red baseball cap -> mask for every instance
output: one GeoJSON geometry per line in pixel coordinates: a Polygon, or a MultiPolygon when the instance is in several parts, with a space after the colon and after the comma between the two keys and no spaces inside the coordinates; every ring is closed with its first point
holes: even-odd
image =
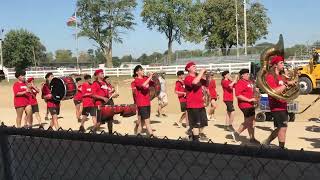
{"type": "Polygon", "coordinates": [[[35,79],[33,77],[29,77],[27,80],[28,84],[29,83],[35,79]]]}
{"type": "Polygon", "coordinates": [[[282,61],[284,61],[284,58],[281,56],[274,56],[274,58],[273,56],[270,62],[270,63],[272,66],[282,61]]]}
{"type": "Polygon", "coordinates": [[[95,77],[96,76],[101,73],[103,73],[103,70],[101,69],[97,69],[94,73],[95,77]]]}
{"type": "Polygon", "coordinates": [[[188,70],[191,66],[196,65],[194,62],[190,62],[186,64],[188,65],[185,66],[185,71],[189,71],[188,70]]]}

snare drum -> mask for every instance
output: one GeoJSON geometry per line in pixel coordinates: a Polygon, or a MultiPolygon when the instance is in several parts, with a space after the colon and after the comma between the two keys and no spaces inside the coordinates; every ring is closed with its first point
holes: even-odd
{"type": "Polygon", "coordinates": [[[287,105],[287,109],[288,113],[297,113],[299,108],[298,107],[298,102],[296,101],[290,101],[292,102],[288,102],[287,105]]]}
{"type": "Polygon", "coordinates": [[[134,104],[126,104],[128,105],[123,105],[123,111],[120,115],[123,117],[130,117],[136,115],[137,110],[137,106],[134,104]]]}
{"type": "Polygon", "coordinates": [[[100,106],[100,116],[101,120],[103,120],[108,119],[113,117],[115,113],[114,112],[113,106],[111,105],[103,105],[105,106],[100,106]]]}
{"type": "Polygon", "coordinates": [[[124,106],[122,105],[113,105],[113,108],[114,114],[119,114],[123,112],[124,106]]]}
{"type": "Polygon", "coordinates": [[[52,96],[54,101],[59,101],[63,100],[72,99],[73,97],[77,92],[77,86],[75,80],[71,77],[58,77],[60,78],[54,77],[56,78],[53,78],[50,84],[52,96]]]}

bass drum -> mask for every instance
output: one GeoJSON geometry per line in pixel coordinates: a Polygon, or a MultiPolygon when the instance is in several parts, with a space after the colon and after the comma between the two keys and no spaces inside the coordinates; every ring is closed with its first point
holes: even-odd
{"type": "Polygon", "coordinates": [[[60,78],[54,77],[56,78],[53,78],[50,84],[51,91],[52,95],[54,101],[58,101],[72,99],[77,92],[77,88],[75,80],[71,77],[58,77],[60,78]]]}
{"type": "Polygon", "coordinates": [[[127,105],[122,105],[123,107],[123,111],[120,115],[123,117],[130,117],[136,115],[137,111],[137,106],[134,104],[125,104],[127,105]]]}
{"type": "Polygon", "coordinates": [[[115,113],[114,112],[113,105],[103,105],[105,106],[101,106],[100,109],[100,116],[101,120],[104,120],[109,119],[113,117],[115,113]]]}

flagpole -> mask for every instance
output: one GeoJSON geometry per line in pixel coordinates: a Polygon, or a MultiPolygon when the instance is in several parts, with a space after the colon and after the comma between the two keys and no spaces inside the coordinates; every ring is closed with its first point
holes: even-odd
{"type": "Polygon", "coordinates": [[[76,22],[75,20],[76,25],[75,32],[76,30],[75,34],[76,42],[76,57],[77,65],[77,69],[79,69],[79,60],[78,45],[78,26],[77,13],[77,9],[76,7],[75,14],[75,18],[76,22]]]}

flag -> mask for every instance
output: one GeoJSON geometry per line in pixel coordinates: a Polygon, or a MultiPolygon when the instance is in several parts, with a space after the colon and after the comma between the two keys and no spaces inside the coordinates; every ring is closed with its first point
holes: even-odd
{"type": "Polygon", "coordinates": [[[70,26],[75,26],[76,24],[76,18],[75,13],[70,17],[69,18],[67,22],[67,25],[70,26]]]}

